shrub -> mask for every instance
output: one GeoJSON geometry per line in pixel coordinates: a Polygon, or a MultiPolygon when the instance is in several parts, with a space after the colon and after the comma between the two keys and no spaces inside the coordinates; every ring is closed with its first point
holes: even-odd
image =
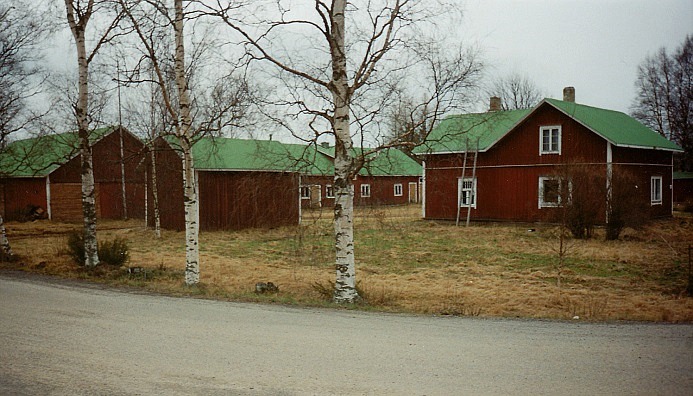
{"type": "Polygon", "coordinates": [[[83,266],[85,263],[85,259],[84,240],[83,235],[79,232],[72,232],[68,237],[67,246],[68,244],[68,253],[70,256],[78,265],[83,266]]]}
{"type": "Polygon", "coordinates": [[[625,227],[638,228],[649,221],[649,213],[646,200],[642,198],[643,195],[638,186],[639,180],[630,172],[622,171],[620,172],[615,172],[612,181],[612,187],[610,199],[608,203],[608,217],[606,225],[606,240],[617,240],[620,234],[625,227]]]}
{"type": "Polygon", "coordinates": [[[574,200],[571,204],[567,205],[566,212],[566,226],[573,236],[574,238],[581,239],[590,239],[593,234],[595,220],[597,217],[596,213],[581,201],[574,200]]]}
{"type": "Polygon", "coordinates": [[[98,246],[98,253],[100,261],[113,266],[123,266],[129,259],[129,248],[126,240],[120,238],[116,238],[112,241],[105,241],[98,246]]]}
{"type": "MultiPolygon", "coordinates": [[[[98,253],[100,261],[106,264],[114,266],[123,266],[129,259],[129,248],[125,239],[116,238],[111,241],[105,241],[98,244],[98,253]]],[[[85,263],[85,255],[83,234],[79,232],[72,232],[68,238],[68,254],[78,265],[83,266],[85,263]]]]}
{"type": "Polygon", "coordinates": [[[601,170],[589,165],[568,164],[556,170],[555,176],[562,180],[561,187],[558,192],[561,204],[557,210],[552,212],[551,221],[561,224],[568,229],[575,239],[588,239],[592,237],[595,224],[604,212],[604,191],[605,179],[601,170]]]}
{"type": "Polygon", "coordinates": [[[605,228],[606,232],[605,239],[608,240],[616,240],[619,238],[620,234],[625,226],[625,222],[622,215],[621,211],[611,210],[609,213],[610,216],[605,228]]]}

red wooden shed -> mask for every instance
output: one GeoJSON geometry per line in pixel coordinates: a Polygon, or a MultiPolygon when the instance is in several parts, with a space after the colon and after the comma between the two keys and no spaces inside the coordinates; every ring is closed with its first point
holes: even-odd
{"type": "MultiPolygon", "coordinates": [[[[201,230],[233,230],[260,227],[273,227],[298,224],[300,216],[299,194],[300,174],[293,169],[294,164],[280,142],[221,138],[204,138],[194,144],[193,151],[199,206],[199,224],[201,230]]],[[[161,227],[169,229],[183,230],[185,225],[183,199],[182,161],[174,139],[159,138],[154,142],[161,227]]],[[[148,224],[153,224],[154,219],[151,169],[150,165],[148,196],[148,224]]]]}
{"type": "Polygon", "coordinates": [[[674,203],[679,204],[686,204],[690,203],[693,204],[693,172],[674,172],[673,179],[673,199],[674,203]]]}
{"type": "MultiPolygon", "coordinates": [[[[54,220],[72,222],[82,221],[80,156],[78,150],[78,137],[76,131],[16,141],[9,144],[0,157],[0,212],[6,220],[23,220],[31,210],[54,220]]],[[[123,127],[106,127],[93,130],[89,136],[92,143],[97,217],[115,219],[144,217],[144,179],[145,171],[143,143],[123,127]]]]}

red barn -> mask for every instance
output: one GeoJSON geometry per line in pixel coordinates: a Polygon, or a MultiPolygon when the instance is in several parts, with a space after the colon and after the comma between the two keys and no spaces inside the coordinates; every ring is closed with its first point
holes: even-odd
{"type": "Polygon", "coordinates": [[[572,170],[579,169],[592,184],[591,194],[599,204],[600,210],[595,212],[596,222],[605,222],[607,196],[616,175],[628,175],[628,183],[652,217],[670,216],[672,211],[672,154],[682,149],[624,113],[574,103],[574,91],[564,90],[564,100],[546,99],[532,109],[505,111],[495,110],[480,114],[467,114],[448,117],[431,133],[424,145],[414,151],[424,159],[424,217],[428,219],[454,219],[470,217],[479,220],[537,221],[550,219],[561,204],[561,192],[575,191],[578,180],[572,170]]]}
{"type": "MultiPolygon", "coordinates": [[[[32,211],[54,220],[76,222],[82,221],[80,156],[78,150],[78,137],[76,131],[16,141],[8,145],[0,157],[0,212],[6,220],[22,220],[32,211]]],[[[92,131],[90,138],[92,144],[97,218],[144,218],[144,146],[140,140],[124,128],[106,127],[92,131]]]]}
{"type": "MultiPolygon", "coordinates": [[[[302,208],[328,206],[334,205],[334,192],[332,188],[334,177],[333,148],[311,145],[287,144],[276,141],[218,138],[204,138],[193,144],[194,163],[198,188],[200,226],[202,230],[217,230],[294,225],[299,224],[302,208]]],[[[399,204],[418,201],[419,182],[421,166],[399,150],[390,149],[373,156],[354,181],[356,205],[399,204]]],[[[184,230],[182,163],[175,140],[159,138],[155,142],[155,150],[160,219],[163,228],[184,230]]],[[[148,188],[148,222],[153,225],[153,188],[148,188]]],[[[148,185],[152,186],[152,169],[150,164],[148,185]]]]}
{"type": "MultiPolygon", "coordinates": [[[[199,206],[199,224],[201,230],[234,230],[248,228],[298,225],[300,216],[299,191],[300,175],[294,168],[295,164],[280,142],[221,138],[204,138],[194,144],[193,151],[199,206]]],[[[157,186],[161,226],[168,229],[183,230],[185,225],[183,197],[182,160],[174,140],[158,138],[155,143],[157,186]]],[[[148,224],[153,224],[153,190],[150,186],[148,190],[148,224]]],[[[151,165],[147,185],[152,186],[151,165]]]]}

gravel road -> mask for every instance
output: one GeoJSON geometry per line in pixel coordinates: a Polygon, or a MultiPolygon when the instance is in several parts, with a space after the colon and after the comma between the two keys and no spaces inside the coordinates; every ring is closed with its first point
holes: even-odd
{"type": "Polygon", "coordinates": [[[529,395],[693,395],[693,325],[617,324],[438,317],[361,313],[342,310],[303,309],[156,296],[65,282],[0,273],[0,395],[23,395],[96,395],[312,395],[463,395],[506,394],[529,395]]]}

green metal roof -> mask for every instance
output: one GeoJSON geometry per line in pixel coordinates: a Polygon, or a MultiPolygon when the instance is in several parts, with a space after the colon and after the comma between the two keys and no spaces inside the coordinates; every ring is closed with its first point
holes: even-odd
{"type": "MultiPolygon", "coordinates": [[[[277,141],[228,138],[202,138],[193,145],[193,153],[196,169],[201,170],[273,171],[280,172],[296,172],[313,175],[333,174],[333,168],[332,161],[323,154],[317,151],[314,145],[287,144],[277,141]]],[[[165,139],[175,149],[179,148],[177,140],[170,136],[165,139]]]]}
{"type": "MultiPolygon", "coordinates": [[[[366,176],[366,175],[377,176],[420,176],[422,173],[422,166],[417,162],[400,150],[393,148],[386,148],[378,151],[367,156],[367,160],[363,168],[359,171],[359,175],[366,176]]],[[[333,159],[335,155],[335,147],[330,147],[318,146],[319,150],[333,159]]],[[[374,150],[371,148],[354,148],[354,155],[359,156],[374,150]]]]}
{"type": "Polygon", "coordinates": [[[693,172],[673,172],[673,179],[676,180],[689,179],[693,179],[693,172]]]}
{"type": "MultiPolygon", "coordinates": [[[[193,151],[196,169],[201,170],[278,171],[296,172],[307,175],[334,175],[334,147],[325,147],[312,144],[289,144],[276,141],[227,138],[203,138],[194,144],[193,151]]],[[[370,160],[359,173],[362,175],[389,176],[418,176],[423,172],[420,165],[401,151],[396,149],[386,149],[370,156],[370,160]]],[[[167,141],[174,148],[179,148],[175,138],[168,136],[167,141]]],[[[354,149],[364,151],[370,149],[354,149]]]]}
{"type": "MultiPolygon", "coordinates": [[[[0,176],[9,177],[45,177],[78,154],[79,140],[77,131],[58,134],[53,134],[11,142],[0,155],[0,176]]],[[[113,131],[115,127],[110,126],[93,130],[90,134],[89,138],[92,145],[109,133],[113,131]]]]}
{"type": "Polygon", "coordinates": [[[450,116],[444,119],[440,123],[429,135],[424,143],[413,150],[415,154],[438,153],[451,153],[477,149],[483,152],[490,148],[530,113],[531,109],[522,109],[523,110],[502,111],[456,115],[450,116]]]}
{"type": "Polygon", "coordinates": [[[662,136],[628,115],[621,112],[552,99],[545,99],[545,101],[590,129],[608,141],[617,146],[656,149],[674,151],[683,151],[681,147],[662,136]]]}
{"type": "Polygon", "coordinates": [[[533,109],[529,109],[458,115],[447,117],[434,129],[424,143],[413,150],[416,154],[439,153],[457,153],[475,149],[478,141],[478,150],[482,152],[486,151],[540,107],[547,104],[557,109],[616,146],[655,149],[673,151],[683,151],[681,147],[670,141],[626,114],[616,111],[609,110],[547,98],[533,109]]]}
{"type": "Polygon", "coordinates": [[[296,169],[301,173],[311,175],[334,175],[334,164],[331,158],[318,149],[315,144],[302,145],[300,144],[289,144],[283,143],[283,149],[287,152],[283,155],[288,155],[292,160],[296,169]]]}

